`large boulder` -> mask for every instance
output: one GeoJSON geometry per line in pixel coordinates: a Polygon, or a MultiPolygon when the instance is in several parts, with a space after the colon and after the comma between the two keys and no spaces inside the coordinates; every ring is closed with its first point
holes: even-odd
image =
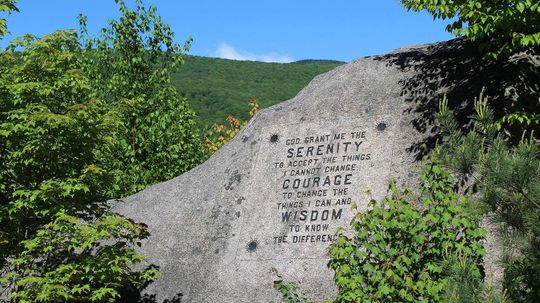
{"type": "Polygon", "coordinates": [[[274,271],[279,272],[286,281],[297,282],[308,295],[321,301],[334,295],[333,272],[328,269],[326,252],[339,227],[347,227],[354,213],[351,207],[354,203],[361,212],[371,198],[380,198],[385,194],[389,179],[396,179],[400,185],[415,186],[418,161],[436,140],[433,114],[442,95],[446,93],[459,116],[466,116],[471,107],[471,100],[485,87],[488,94],[524,103],[538,95],[538,56],[525,54],[503,62],[488,62],[481,59],[481,54],[461,39],[447,42],[403,48],[386,55],[361,58],[317,77],[293,99],[260,111],[238,135],[203,164],[172,180],[158,184],[125,199],[114,207],[115,211],[148,225],[151,236],[143,244],[141,250],[150,263],[157,265],[164,274],[147,288],[147,301],[218,302],[280,302],[279,294],[273,289],[274,271]]]}

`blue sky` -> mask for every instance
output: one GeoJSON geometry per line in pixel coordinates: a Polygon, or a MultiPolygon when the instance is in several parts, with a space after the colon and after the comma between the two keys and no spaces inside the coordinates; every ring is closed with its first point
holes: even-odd
{"type": "MultiPolygon", "coordinates": [[[[453,38],[444,30],[446,22],[438,20],[434,22],[431,15],[424,13],[407,12],[397,0],[292,0],[252,1],[168,0],[153,0],[144,3],[156,5],[164,21],[170,24],[176,35],[177,41],[183,43],[190,35],[194,40],[189,54],[237,59],[278,62],[286,62],[304,59],[331,59],[347,61],[363,56],[381,54],[402,46],[446,40],[453,38]]],[[[57,29],[77,28],[77,14],[82,13],[88,16],[89,31],[96,33],[107,24],[107,20],[119,16],[113,0],[19,0],[19,12],[8,16],[8,29],[12,32],[0,42],[0,47],[5,47],[11,38],[29,33],[41,36],[57,29]]]]}

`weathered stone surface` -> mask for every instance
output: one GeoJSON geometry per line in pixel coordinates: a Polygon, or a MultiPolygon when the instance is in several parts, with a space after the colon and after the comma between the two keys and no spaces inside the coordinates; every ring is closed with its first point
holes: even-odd
{"type": "MultiPolygon", "coordinates": [[[[274,267],[287,281],[300,282],[301,288],[320,301],[333,295],[332,272],[326,268],[325,252],[338,227],[347,226],[353,213],[350,203],[355,203],[361,211],[370,199],[367,189],[375,199],[384,196],[389,178],[409,186],[415,183],[417,159],[421,153],[419,146],[433,144],[432,113],[441,94],[448,93],[454,105],[463,111],[482,86],[494,87],[493,95],[513,85],[505,82],[505,87],[493,85],[495,75],[481,75],[483,68],[503,74],[512,81],[512,77],[496,67],[479,63],[479,55],[458,40],[439,44],[405,48],[386,55],[359,59],[317,77],[293,99],[261,111],[252,120],[234,139],[203,164],[172,180],[158,184],[124,200],[115,210],[147,225],[152,235],[142,246],[142,253],[165,274],[146,289],[158,303],[182,293],[182,302],[280,302],[278,294],[272,287],[274,267]]],[[[507,64],[518,74],[526,71],[515,67],[518,62],[507,64]]],[[[528,97],[522,94],[515,98],[528,97]]]]}

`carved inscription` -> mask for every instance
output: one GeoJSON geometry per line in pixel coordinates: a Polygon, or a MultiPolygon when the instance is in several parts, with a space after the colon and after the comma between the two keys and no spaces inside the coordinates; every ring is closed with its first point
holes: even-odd
{"type": "Polygon", "coordinates": [[[361,164],[372,161],[375,156],[368,143],[370,139],[368,130],[357,130],[345,132],[331,132],[298,137],[282,138],[278,144],[280,149],[279,158],[271,164],[271,169],[278,172],[274,175],[279,175],[279,196],[271,200],[277,201],[273,206],[274,216],[283,227],[279,233],[272,235],[272,245],[308,245],[312,243],[332,242],[337,238],[336,222],[343,222],[344,214],[350,210],[352,203],[357,203],[351,195],[351,188],[355,186],[354,181],[366,166],[361,164]]]}
{"type": "Polygon", "coordinates": [[[350,234],[349,223],[357,211],[351,209],[354,203],[359,211],[365,211],[370,198],[378,199],[385,194],[389,175],[392,169],[392,151],[390,143],[393,139],[395,124],[388,122],[388,118],[382,115],[357,117],[353,119],[324,120],[308,123],[300,123],[268,126],[256,139],[257,144],[249,144],[250,148],[256,148],[254,163],[251,170],[251,176],[243,194],[244,200],[239,206],[240,216],[234,232],[237,236],[235,247],[238,259],[245,260],[304,259],[325,258],[328,247],[337,237],[339,227],[343,227],[346,234],[350,234]],[[255,249],[246,249],[250,243],[257,243],[255,249]],[[376,127],[382,120],[385,124],[384,128],[376,127]]]}

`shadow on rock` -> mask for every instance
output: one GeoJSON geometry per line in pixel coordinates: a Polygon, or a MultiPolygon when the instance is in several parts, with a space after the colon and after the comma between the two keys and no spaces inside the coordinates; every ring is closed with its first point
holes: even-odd
{"type": "Polygon", "coordinates": [[[121,303],[181,303],[183,295],[182,293],[178,293],[171,298],[158,301],[155,294],[143,294],[142,291],[127,291],[122,294],[120,299],[116,302],[121,303]]]}
{"type": "MultiPolygon", "coordinates": [[[[133,301],[135,302],[140,303],[157,303],[157,301],[155,297],[155,295],[151,295],[145,294],[144,296],[137,301],[133,301]]],[[[159,303],[181,303],[182,301],[183,294],[179,293],[174,296],[174,297],[170,299],[166,299],[159,303]]]]}
{"type": "MultiPolygon", "coordinates": [[[[413,77],[401,82],[403,87],[402,96],[412,105],[405,111],[413,116],[412,124],[420,132],[426,134],[425,139],[420,142],[415,142],[408,151],[415,153],[419,160],[434,147],[438,138],[438,129],[435,122],[435,116],[440,101],[445,94],[449,101],[449,107],[454,110],[456,118],[466,130],[470,125],[470,119],[474,110],[474,98],[479,96],[483,88],[498,119],[511,112],[540,112],[539,96],[540,76],[540,53],[538,48],[517,54],[507,59],[497,61],[484,59],[482,54],[474,44],[462,39],[456,39],[427,46],[413,47],[375,58],[398,66],[405,71],[413,71],[413,77]]],[[[512,140],[519,140],[521,134],[512,140]]],[[[508,134],[516,134],[509,129],[508,134]]]]}
{"type": "MultiPolygon", "coordinates": [[[[182,293],[177,293],[171,298],[158,301],[155,294],[151,294],[145,293],[145,289],[153,282],[149,282],[137,289],[127,288],[121,291],[120,298],[116,301],[119,303],[181,303],[183,295],[182,293]]],[[[152,264],[147,267],[147,269],[158,269],[159,271],[159,266],[152,264]]]]}

